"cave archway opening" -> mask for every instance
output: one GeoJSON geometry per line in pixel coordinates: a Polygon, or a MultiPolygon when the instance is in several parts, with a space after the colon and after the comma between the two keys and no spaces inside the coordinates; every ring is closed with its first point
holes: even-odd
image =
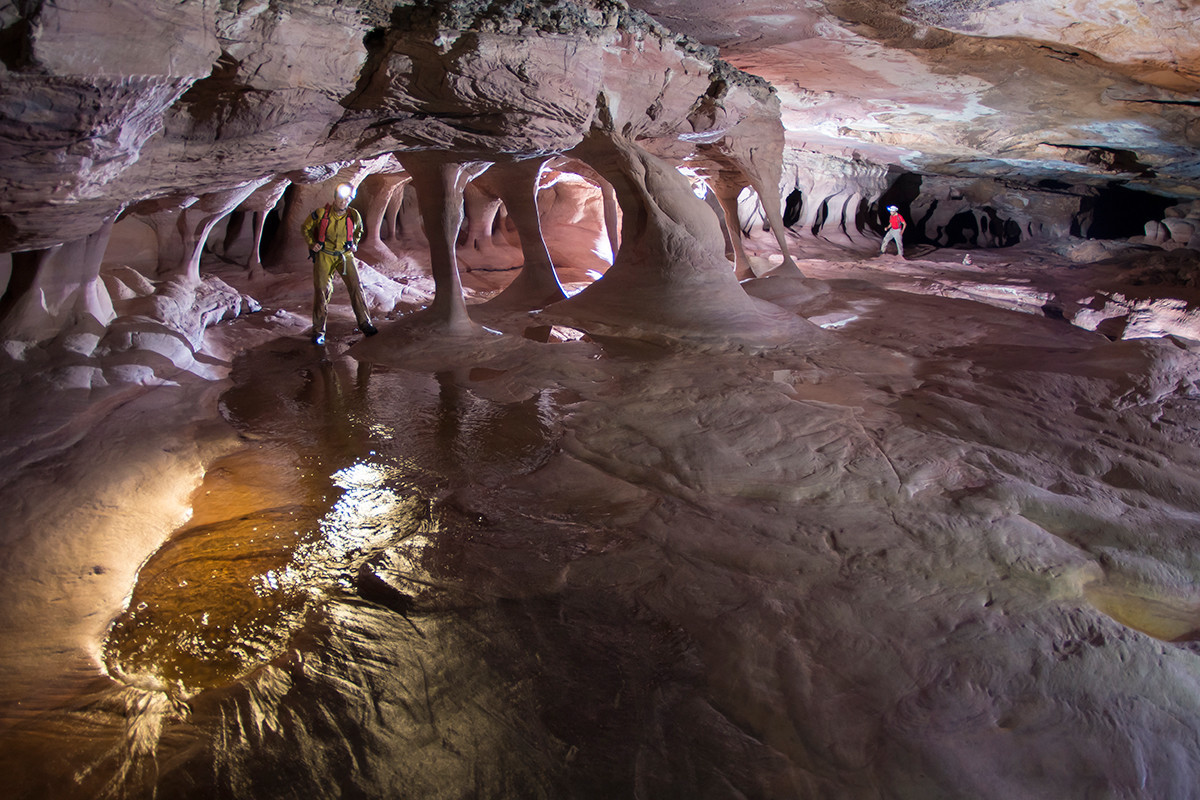
{"type": "Polygon", "coordinates": [[[979,223],[974,213],[969,210],[964,210],[954,215],[947,224],[945,231],[947,239],[946,247],[960,246],[973,248],[978,246],[980,231],[979,223]]]}
{"type": "Polygon", "coordinates": [[[875,205],[875,213],[870,215],[872,226],[880,236],[886,232],[888,215],[887,208],[891,205],[897,206],[900,212],[910,224],[905,236],[905,242],[909,241],[913,232],[911,207],[920,195],[922,180],[921,176],[910,172],[902,172],[894,179],[889,187],[879,198],[875,205]]]}
{"type": "MultiPolygon", "coordinates": [[[[543,237],[558,277],[568,295],[574,294],[600,278],[615,261],[620,248],[622,215],[611,186],[596,172],[580,161],[570,160],[543,169],[538,192],[538,213],[543,237]]],[[[519,246],[519,236],[509,240],[519,246]]]]}
{"type": "Polygon", "coordinates": [[[1148,192],[1132,189],[1115,182],[1098,190],[1093,195],[1081,197],[1079,213],[1072,227],[1072,233],[1094,239],[1115,239],[1143,235],[1147,222],[1161,220],[1166,209],[1174,205],[1175,200],[1148,192]]]}

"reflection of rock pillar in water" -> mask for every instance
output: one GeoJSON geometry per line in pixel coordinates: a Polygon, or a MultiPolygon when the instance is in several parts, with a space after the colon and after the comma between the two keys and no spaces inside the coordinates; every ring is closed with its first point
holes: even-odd
{"type": "Polygon", "coordinates": [[[432,271],[435,283],[435,298],[429,309],[436,322],[443,324],[453,333],[466,333],[475,330],[467,312],[458,269],[455,243],[463,217],[463,193],[465,185],[489,167],[488,162],[473,162],[461,163],[450,160],[449,154],[434,155],[427,153],[398,153],[397,157],[411,176],[429,245],[432,271]]]}
{"type": "Polygon", "coordinates": [[[456,459],[461,450],[460,439],[462,432],[461,422],[465,412],[464,404],[465,400],[464,391],[459,384],[459,379],[463,376],[457,376],[452,372],[439,372],[434,375],[439,385],[436,421],[433,430],[435,444],[435,454],[439,459],[438,468],[449,471],[454,469],[456,459]]]}
{"type": "Polygon", "coordinates": [[[538,181],[545,159],[531,159],[522,161],[496,164],[476,182],[498,194],[503,201],[519,235],[524,261],[521,271],[509,286],[488,304],[506,307],[541,308],[565,297],[542,233],[538,208],[538,181]]]}

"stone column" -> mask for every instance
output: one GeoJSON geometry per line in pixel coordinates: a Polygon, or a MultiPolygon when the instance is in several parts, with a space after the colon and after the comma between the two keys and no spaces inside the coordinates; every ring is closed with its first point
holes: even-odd
{"type": "Polygon", "coordinates": [[[181,204],[181,210],[175,227],[180,239],[179,260],[172,264],[164,261],[161,252],[159,262],[159,275],[165,277],[175,277],[186,283],[196,284],[200,283],[200,259],[209,234],[216,223],[240,204],[268,179],[254,180],[230,190],[206,194],[199,197],[190,197],[181,204]]]}
{"type": "Polygon", "coordinates": [[[783,259],[782,264],[766,274],[770,276],[797,277],[804,277],[803,273],[795,263],[791,256],[782,217],[781,198],[777,179],[774,185],[769,185],[756,175],[748,172],[747,177],[751,186],[757,193],[772,232],[779,246],[783,259]]]}
{"type": "Polygon", "coordinates": [[[411,180],[411,176],[404,173],[376,173],[365,178],[357,191],[355,205],[361,209],[364,226],[364,236],[359,247],[359,256],[369,263],[398,267],[400,262],[394,253],[384,244],[383,237],[386,217],[392,207],[393,197],[411,180]]]}
{"type": "Polygon", "coordinates": [[[573,297],[550,306],[545,313],[551,317],[560,315],[598,332],[607,330],[652,339],[688,338],[762,344],[797,339],[816,327],[776,306],[749,296],[738,283],[724,255],[724,239],[710,207],[693,193],[690,182],[676,169],[616,132],[593,130],[571,154],[589,163],[614,186],[622,214],[622,245],[614,264],[603,277],[573,297]]]}
{"type": "Polygon", "coordinates": [[[489,162],[454,162],[450,153],[400,152],[395,155],[412,178],[412,184],[416,192],[424,230],[429,243],[432,273],[435,283],[435,298],[428,311],[433,323],[455,336],[476,333],[477,327],[470,320],[463,295],[455,248],[457,237],[463,218],[463,192],[466,185],[490,166],[489,162]]]}
{"type": "Polygon", "coordinates": [[[826,179],[820,178],[802,188],[804,203],[800,219],[794,227],[807,235],[812,234],[821,209],[829,198],[837,194],[838,190],[826,179]]]}
{"type": "Polygon", "coordinates": [[[481,189],[476,181],[464,186],[464,206],[465,226],[461,233],[462,241],[461,245],[464,250],[477,251],[485,251],[493,248],[492,233],[493,227],[502,202],[497,194],[481,189]]]}
{"type": "Polygon", "coordinates": [[[264,272],[261,256],[261,243],[266,217],[276,206],[291,182],[288,178],[278,177],[270,180],[255,190],[242,204],[239,208],[253,213],[253,240],[247,262],[249,277],[254,278],[261,276],[264,272]]]}
{"type": "Polygon", "coordinates": [[[851,240],[844,230],[844,212],[846,200],[844,188],[837,188],[822,201],[827,213],[824,220],[818,229],[817,235],[829,241],[845,244],[849,244],[851,240]]]}
{"type": "Polygon", "coordinates": [[[497,163],[476,181],[489,191],[499,194],[517,230],[524,259],[521,270],[515,279],[498,295],[486,304],[493,307],[537,309],[566,298],[559,280],[543,236],[538,208],[539,177],[547,159],[541,158],[512,162],[497,163]]]}
{"type": "Polygon", "coordinates": [[[858,213],[862,200],[862,193],[856,190],[851,192],[844,205],[842,215],[842,222],[847,237],[853,242],[858,242],[864,239],[858,227],[858,213]]]}
{"type": "Polygon", "coordinates": [[[175,195],[141,202],[132,208],[131,212],[144,220],[155,233],[157,254],[156,274],[166,274],[183,259],[183,237],[179,230],[180,218],[184,203],[195,200],[189,197],[175,195]]]}
{"type": "Polygon", "coordinates": [[[0,338],[34,342],[45,341],[73,328],[87,337],[90,345],[77,345],[72,348],[89,354],[106,327],[115,317],[110,295],[98,276],[115,217],[111,217],[95,232],[83,238],[44,249],[14,253],[12,257],[12,272],[7,289],[0,301],[0,338]]]}
{"type": "Polygon", "coordinates": [[[723,214],[726,228],[733,251],[735,273],[739,279],[755,277],[742,241],[742,232],[738,207],[738,199],[743,185],[740,181],[731,182],[718,177],[710,180],[710,186],[723,214]]]}

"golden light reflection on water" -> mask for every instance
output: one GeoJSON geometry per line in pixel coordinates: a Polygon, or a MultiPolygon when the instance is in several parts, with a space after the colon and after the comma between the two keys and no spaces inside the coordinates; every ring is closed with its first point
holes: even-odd
{"type": "MultiPolygon", "coordinates": [[[[435,607],[456,606],[473,597],[473,576],[495,570],[475,562],[460,537],[481,523],[475,517],[435,508],[432,498],[445,496],[460,486],[534,471],[554,452],[554,403],[541,395],[513,402],[493,403],[463,388],[449,375],[379,373],[347,359],[316,362],[308,349],[261,353],[246,362],[221,404],[227,420],[247,435],[247,447],[212,464],[193,499],[193,518],[141,567],[127,607],[113,623],[102,647],[103,664],[134,704],[125,709],[125,744],[112,763],[103,758],[88,769],[112,777],[113,796],[123,795],[125,786],[158,784],[161,758],[173,759],[170,726],[186,717],[189,735],[203,728],[219,761],[232,770],[259,760],[263,725],[282,736],[310,712],[323,732],[332,721],[353,731],[364,722],[359,713],[332,709],[352,708],[360,692],[339,693],[357,680],[390,686],[407,705],[409,676],[391,670],[376,679],[368,675],[375,663],[420,663],[421,680],[453,666],[455,687],[461,682],[464,664],[485,675],[474,651],[457,654],[436,646],[426,657],[419,645],[398,649],[394,637],[381,652],[371,650],[380,630],[426,637],[401,611],[410,592],[435,607]],[[283,699],[295,681],[322,680],[329,674],[324,696],[283,699]],[[449,512],[458,539],[442,530],[438,519],[449,512]]],[[[504,595],[522,596],[525,582],[519,575],[504,595]]]]}
{"type": "Polygon", "coordinates": [[[143,566],[127,609],[113,623],[102,652],[110,675],[130,685],[185,699],[201,691],[233,682],[282,654],[311,607],[333,584],[348,586],[355,561],[377,545],[422,527],[428,516],[428,500],[404,479],[404,469],[378,460],[361,460],[337,470],[325,481],[317,481],[311,471],[281,468],[279,450],[255,449],[218,462],[196,496],[198,519],[214,519],[217,508],[236,515],[181,530],[143,566]],[[264,475],[274,475],[269,490],[256,495],[244,487],[263,483],[264,475]],[[288,504],[271,508],[248,508],[256,497],[288,504]],[[330,484],[340,490],[332,504],[324,502],[330,484]]]}

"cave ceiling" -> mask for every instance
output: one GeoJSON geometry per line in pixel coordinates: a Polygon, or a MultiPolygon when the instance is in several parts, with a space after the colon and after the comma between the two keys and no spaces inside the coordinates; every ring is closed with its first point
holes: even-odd
{"type": "Polygon", "coordinates": [[[724,59],[771,82],[780,94],[789,146],[898,166],[918,173],[998,178],[1027,184],[1047,180],[1088,187],[1113,182],[1179,197],[1194,196],[1200,183],[1200,40],[1194,35],[1200,4],[1190,0],[1151,4],[1122,0],[1087,0],[1065,3],[1036,0],[912,0],[832,0],[828,2],[781,2],[777,0],[632,0],[634,4],[674,30],[719,48],[724,59]]]}
{"type": "Polygon", "coordinates": [[[31,249],[87,235],[113,214],[153,198],[220,192],[279,175],[298,181],[323,179],[338,165],[403,149],[449,150],[469,159],[560,152],[577,143],[595,118],[598,85],[628,110],[653,88],[659,96],[632,125],[649,137],[670,134],[670,116],[696,100],[637,80],[660,70],[686,93],[715,56],[775,86],[789,152],[867,164],[890,172],[996,179],[1006,184],[1086,193],[1112,183],[1180,199],[1200,197],[1200,47],[1194,34],[1195,0],[1145,4],[1127,0],[1083,0],[1074,3],[859,0],[784,3],[776,0],[634,0],[653,22],[609,0],[582,8],[564,2],[438,3],[167,0],[62,1],[0,4],[0,251],[31,249]],[[647,55],[654,39],[669,43],[676,67],[647,55]],[[483,35],[437,32],[455,27],[481,27],[483,35]]]}

